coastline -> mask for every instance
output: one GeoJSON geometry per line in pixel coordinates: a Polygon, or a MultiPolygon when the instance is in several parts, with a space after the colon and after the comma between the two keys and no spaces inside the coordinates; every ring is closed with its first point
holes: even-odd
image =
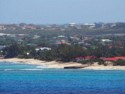
{"type": "Polygon", "coordinates": [[[68,62],[64,63],[64,62],[50,61],[50,62],[34,59],[25,59],[16,58],[12,58],[8,59],[0,59],[0,62],[6,62],[21,63],[35,65],[37,65],[42,68],[62,68],[63,69],[65,67],[70,67],[71,66],[80,67],[78,66],[83,67],[85,67],[80,69],[89,70],[125,70],[125,66],[113,66],[109,65],[107,66],[95,64],[89,66],[84,64],[82,64],[75,62],[68,62]]]}
{"type": "Polygon", "coordinates": [[[43,67],[46,68],[62,68],[70,66],[84,66],[82,64],[74,62],[69,62],[63,63],[65,62],[50,61],[45,61],[34,59],[25,59],[15,58],[12,58],[8,59],[0,59],[0,62],[6,62],[4,63],[8,62],[19,63],[29,64],[34,65],[38,65],[40,68],[40,65],[42,69],[43,67]]]}

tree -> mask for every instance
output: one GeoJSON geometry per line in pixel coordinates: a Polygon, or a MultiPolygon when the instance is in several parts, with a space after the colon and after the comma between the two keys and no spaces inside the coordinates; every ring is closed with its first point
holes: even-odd
{"type": "Polygon", "coordinates": [[[59,57],[61,61],[67,61],[65,62],[70,61],[71,61],[75,59],[76,57],[80,56],[84,56],[86,54],[85,50],[81,47],[76,45],[76,46],[62,45],[60,45],[57,49],[58,57],[59,57]]]}
{"type": "Polygon", "coordinates": [[[8,47],[7,46],[4,50],[5,56],[5,58],[12,58],[17,56],[21,53],[20,48],[18,44],[13,44],[15,45],[12,45],[8,47]]]}
{"type": "Polygon", "coordinates": [[[121,66],[125,66],[125,61],[120,59],[116,61],[112,64],[115,66],[119,66],[117,65],[121,66]]]}

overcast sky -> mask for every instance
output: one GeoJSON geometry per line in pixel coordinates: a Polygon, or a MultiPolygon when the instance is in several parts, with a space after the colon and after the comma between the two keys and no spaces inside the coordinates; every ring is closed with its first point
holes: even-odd
{"type": "Polygon", "coordinates": [[[25,23],[44,24],[63,24],[71,22],[80,23],[85,23],[104,22],[125,22],[125,0],[0,0],[0,23],[19,23],[23,22],[25,23]]]}

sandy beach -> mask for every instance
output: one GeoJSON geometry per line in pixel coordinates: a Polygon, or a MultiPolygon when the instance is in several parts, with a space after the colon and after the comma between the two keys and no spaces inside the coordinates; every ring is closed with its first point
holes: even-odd
{"type": "Polygon", "coordinates": [[[37,66],[44,68],[42,67],[47,68],[61,68],[73,66],[79,67],[80,66],[81,66],[85,67],[81,69],[95,70],[125,70],[125,66],[113,66],[109,65],[111,66],[106,66],[95,64],[89,66],[75,62],[66,62],[66,63],[54,61],[49,62],[45,61],[43,61],[35,59],[24,59],[16,58],[13,58],[9,59],[0,59],[0,62],[8,62],[21,63],[28,64],[39,65],[37,66]]]}
{"type": "Polygon", "coordinates": [[[49,62],[35,59],[25,59],[15,58],[12,58],[8,59],[0,59],[0,62],[9,62],[20,63],[29,64],[38,65],[42,67],[44,66],[46,68],[62,68],[70,66],[84,66],[82,64],[73,62],[63,63],[64,62],[51,61],[49,62]]]}
{"type": "Polygon", "coordinates": [[[125,70],[125,66],[107,66],[100,65],[96,66],[92,66],[86,67],[83,69],[94,70],[125,70]]]}

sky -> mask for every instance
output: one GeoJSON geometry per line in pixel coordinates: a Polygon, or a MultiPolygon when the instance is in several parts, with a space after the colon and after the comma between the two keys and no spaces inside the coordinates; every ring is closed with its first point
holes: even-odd
{"type": "Polygon", "coordinates": [[[24,23],[43,24],[64,24],[73,22],[76,23],[85,23],[104,22],[125,22],[125,0],[0,0],[0,23],[24,23]]]}

